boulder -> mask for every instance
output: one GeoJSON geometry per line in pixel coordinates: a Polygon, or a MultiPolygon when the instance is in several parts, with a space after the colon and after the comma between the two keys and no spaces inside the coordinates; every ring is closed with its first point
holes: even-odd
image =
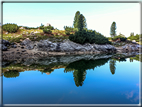
{"type": "Polygon", "coordinates": [[[4,44],[0,44],[0,50],[2,47],[2,51],[7,51],[7,48],[4,44]]]}
{"type": "Polygon", "coordinates": [[[76,43],[73,42],[69,40],[65,41],[65,42],[60,44],[60,48],[62,52],[66,52],[79,51],[93,51],[94,49],[92,45],[88,43],[87,43],[83,45],[76,43]]]}
{"type": "Polygon", "coordinates": [[[17,48],[17,45],[13,44],[15,45],[10,46],[13,48],[17,48]]]}
{"type": "Polygon", "coordinates": [[[141,45],[135,44],[127,44],[123,46],[122,45],[123,51],[131,51],[129,52],[134,51],[139,51],[139,48],[141,48],[141,45]]]}
{"type": "Polygon", "coordinates": [[[6,40],[2,39],[2,44],[6,45],[4,46],[10,45],[10,42],[6,40]]]}
{"type": "Polygon", "coordinates": [[[116,50],[117,49],[113,46],[108,44],[104,45],[93,44],[93,46],[96,50],[106,52],[115,52],[116,50]]]}
{"type": "Polygon", "coordinates": [[[31,40],[27,38],[28,39],[23,40],[22,43],[19,44],[24,45],[27,47],[25,48],[30,50],[34,48],[34,44],[31,40]]]}

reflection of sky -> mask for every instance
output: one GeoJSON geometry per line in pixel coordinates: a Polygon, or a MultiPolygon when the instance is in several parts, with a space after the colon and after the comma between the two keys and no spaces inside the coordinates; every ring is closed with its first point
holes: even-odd
{"type": "Polygon", "coordinates": [[[3,93],[4,97],[3,98],[4,104],[14,103],[39,104],[58,104],[56,103],[62,104],[66,103],[67,104],[138,104],[139,90],[138,83],[139,85],[139,62],[134,60],[131,64],[127,58],[127,62],[118,62],[117,60],[116,66],[116,70],[114,75],[110,72],[109,65],[109,63],[106,63],[105,65],[98,67],[93,70],[87,70],[86,78],[83,83],[84,83],[82,86],[78,87],[75,84],[73,74],[72,72],[64,73],[64,68],[59,69],[55,69],[50,75],[45,74],[47,73],[42,73],[38,71],[29,71],[21,72],[19,77],[15,78],[3,78],[3,93]]]}

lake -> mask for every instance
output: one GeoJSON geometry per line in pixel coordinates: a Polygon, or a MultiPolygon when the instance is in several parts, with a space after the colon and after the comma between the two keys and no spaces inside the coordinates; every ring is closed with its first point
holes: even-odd
{"type": "Polygon", "coordinates": [[[22,61],[19,63],[11,62],[3,68],[4,73],[3,74],[3,104],[139,104],[139,92],[140,80],[139,82],[140,76],[140,61],[135,58],[137,57],[125,58],[100,58],[94,60],[90,56],[84,59],[78,56],[74,58],[75,57],[64,57],[64,59],[59,57],[52,57],[52,59],[44,59],[46,58],[35,60],[22,61]]]}

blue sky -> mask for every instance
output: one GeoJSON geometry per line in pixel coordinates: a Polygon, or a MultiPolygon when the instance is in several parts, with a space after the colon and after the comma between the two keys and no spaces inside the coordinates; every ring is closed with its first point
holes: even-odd
{"type": "Polygon", "coordinates": [[[65,29],[62,27],[67,26],[72,26],[76,10],[77,11],[78,11],[85,16],[87,24],[87,28],[90,29],[95,30],[99,32],[108,37],[110,37],[110,27],[113,21],[117,22],[116,23],[117,29],[117,34],[121,33],[128,37],[132,31],[135,34],[140,34],[140,4],[138,3],[4,3],[3,6],[3,24],[8,23],[16,23],[16,24],[25,26],[34,27],[40,26],[42,22],[42,24],[49,23],[56,28],[57,28],[61,30],[65,29]]]}

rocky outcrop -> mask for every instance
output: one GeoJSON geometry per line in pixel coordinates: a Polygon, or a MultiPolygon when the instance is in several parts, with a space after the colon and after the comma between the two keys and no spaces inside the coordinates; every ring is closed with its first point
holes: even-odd
{"type": "Polygon", "coordinates": [[[122,46],[122,50],[125,52],[140,51],[139,50],[141,47],[142,49],[142,46],[137,44],[127,44],[124,46],[122,46]]]}
{"type": "Polygon", "coordinates": [[[26,39],[21,43],[23,44],[27,47],[26,48],[30,50],[31,49],[33,49],[37,51],[41,51],[54,52],[98,52],[96,51],[105,52],[112,52],[116,51],[115,47],[111,45],[103,45],[91,44],[87,43],[83,45],[76,43],[73,42],[69,40],[66,40],[62,42],[55,42],[55,43],[48,40],[49,39],[45,40],[41,40],[38,42],[33,42],[28,39],[26,39]]]}
{"type": "Polygon", "coordinates": [[[3,51],[5,51],[9,48],[6,47],[9,46],[13,48],[21,47],[21,49],[25,49],[29,51],[30,50],[34,55],[34,51],[35,53],[42,52],[47,53],[47,55],[57,55],[74,54],[80,54],[97,53],[106,53],[123,52],[132,52],[139,51],[140,48],[142,48],[142,46],[137,44],[126,44],[125,46],[119,47],[115,47],[109,44],[103,45],[94,44],[86,43],[82,45],[71,41],[69,40],[67,40],[55,42],[50,41],[49,39],[37,41],[32,41],[28,38],[24,40],[20,43],[21,46],[16,45],[18,44],[12,43],[10,44],[8,41],[4,40],[1,42],[4,43],[0,45],[1,46],[3,51]]]}
{"type": "Polygon", "coordinates": [[[11,46],[10,45],[9,41],[5,40],[1,39],[3,40],[0,40],[0,49],[2,49],[2,51],[7,51],[7,46],[11,46]]]}
{"type": "Polygon", "coordinates": [[[106,52],[115,52],[116,50],[117,49],[113,46],[108,44],[104,45],[101,45],[93,44],[93,46],[96,50],[106,52]]]}

